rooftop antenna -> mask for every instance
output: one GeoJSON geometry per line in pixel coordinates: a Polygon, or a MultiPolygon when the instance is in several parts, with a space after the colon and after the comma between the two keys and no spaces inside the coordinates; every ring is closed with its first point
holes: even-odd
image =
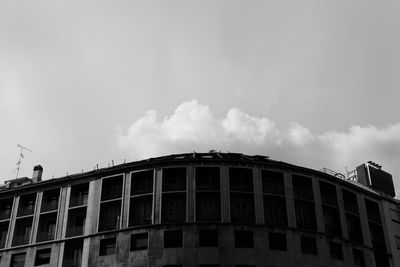
{"type": "Polygon", "coordinates": [[[17,144],[17,146],[20,150],[19,160],[16,165],[17,165],[17,167],[16,180],[18,177],[20,168],[22,161],[22,160],[24,157],[23,153],[25,149],[26,150],[30,152],[32,152],[32,150],[30,150],[30,149],[19,144],[17,144]]]}

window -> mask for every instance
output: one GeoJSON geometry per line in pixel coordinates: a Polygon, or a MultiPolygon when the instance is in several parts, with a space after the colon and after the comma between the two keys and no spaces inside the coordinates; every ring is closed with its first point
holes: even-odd
{"type": "Polygon", "coordinates": [[[367,199],[365,199],[365,205],[366,207],[368,220],[378,224],[381,224],[381,219],[380,214],[379,207],[378,203],[372,201],[367,199]]]}
{"type": "Polygon", "coordinates": [[[235,230],[234,234],[235,246],[237,248],[252,248],[254,247],[253,240],[253,232],[251,231],[239,230],[235,230]]]}
{"type": "Polygon", "coordinates": [[[186,190],[186,168],[182,167],[177,167],[179,168],[167,168],[163,169],[162,180],[162,188],[163,192],[172,191],[182,191],[186,190]]]}
{"type": "Polygon", "coordinates": [[[10,219],[11,213],[13,202],[13,198],[10,198],[6,199],[1,199],[0,202],[0,220],[10,219]]]}
{"type": "Polygon", "coordinates": [[[230,191],[232,191],[253,192],[253,178],[252,169],[244,168],[229,168],[229,181],[230,191]]]}
{"type": "Polygon", "coordinates": [[[25,261],[26,253],[19,253],[17,254],[13,254],[11,257],[11,262],[10,267],[24,267],[25,263],[25,261]]]}
{"type": "Polygon", "coordinates": [[[219,264],[199,264],[199,267],[219,267],[219,264]]]}
{"type": "Polygon", "coordinates": [[[101,201],[121,198],[122,194],[123,176],[124,175],[120,175],[112,177],[103,179],[102,184],[101,201]]]}
{"type": "Polygon", "coordinates": [[[102,203],[101,202],[100,209],[99,228],[99,232],[101,231],[105,231],[110,230],[119,229],[121,212],[121,200],[117,200],[115,201],[110,201],[102,203]]]}
{"type": "Polygon", "coordinates": [[[359,212],[357,198],[356,194],[346,190],[342,190],[344,205],[345,211],[348,212],[355,214],[359,214],[359,212]]]}
{"type": "Polygon", "coordinates": [[[218,167],[197,167],[196,170],[196,190],[212,190],[219,191],[220,189],[220,171],[218,167]]]}
{"type": "Polygon", "coordinates": [[[349,239],[352,241],[360,243],[363,243],[363,238],[361,225],[360,220],[361,219],[357,216],[346,212],[346,217],[347,227],[349,235],[349,239]]]}
{"type": "Polygon", "coordinates": [[[66,235],[67,237],[83,235],[84,231],[86,215],[86,207],[82,207],[78,208],[70,209],[68,213],[68,218],[66,235]]]}
{"type": "Polygon", "coordinates": [[[27,217],[19,219],[16,220],[13,241],[13,246],[24,245],[29,243],[30,241],[31,232],[32,228],[32,223],[33,217],[31,216],[32,217],[27,217]]]}
{"type": "Polygon", "coordinates": [[[271,250],[279,250],[286,251],[287,249],[287,245],[286,234],[282,233],[276,233],[270,232],[269,235],[269,246],[271,250]]]}
{"type": "Polygon", "coordinates": [[[255,265],[250,265],[249,265],[238,264],[234,266],[238,267],[255,267],[255,265]]]}
{"type": "Polygon", "coordinates": [[[85,184],[80,184],[72,186],[71,189],[70,203],[70,207],[80,206],[83,205],[87,205],[89,188],[89,183],[83,183],[85,184]]]}
{"type": "Polygon", "coordinates": [[[131,196],[152,193],[153,191],[153,181],[154,171],[152,170],[147,170],[145,171],[140,171],[131,173],[131,196]]]}
{"type": "Polygon", "coordinates": [[[292,177],[293,193],[295,198],[300,199],[313,201],[314,200],[313,193],[312,179],[311,178],[299,175],[292,175],[292,177]]]}
{"type": "Polygon", "coordinates": [[[76,267],[81,267],[82,257],[83,243],[83,239],[74,239],[72,240],[68,240],[65,242],[64,255],[63,262],[63,266],[76,267]]]}
{"type": "Polygon", "coordinates": [[[50,263],[51,253],[51,248],[47,248],[45,249],[41,249],[36,251],[35,264],[35,266],[46,264],[48,264],[50,263]]]}
{"type": "Polygon", "coordinates": [[[329,242],[329,244],[330,256],[335,259],[342,260],[343,260],[343,256],[342,245],[338,243],[334,242],[329,242]]]}
{"type": "Polygon", "coordinates": [[[33,194],[25,195],[24,195],[20,197],[18,211],[17,216],[23,216],[30,215],[34,213],[34,209],[36,200],[36,193],[33,194]]]}
{"type": "Polygon", "coordinates": [[[151,224],[152,222],[152,197],[153,199],[152,193],[151,195],[147,195],[139,197],[132,197],[130,201],[130,213],[129,224],[130,226],[143,225],[151,224]]]}
{"type": "Polygon", "coordinates": [[[162,222],[165,223],[172,223],[185,222],[186,220],[186,193],[164,193],[162,196],[162,222]]]}
{"type": "Polygon", "coordinates": [[[385,238],[382,226],[371,222],[369,222],[369,226],[372,244],[373,248],[382,251],[386,251],[386,245],[385,238]]]}
{"type": "Polygon", "coordinates": [[[263,193],[266,194],[281,195],[285,196],[285,192],[284,177],[282,172],[281,172],[266,170],[262,170],[261,174],[262,178],[262,185],[263,193]]]}
{"type": "Polygon", "coordinates": [[[308,229],[309,230],[316,230],[317,228],[315,211],[315,207],[313,202],[300,200],[295,200],[295,207],[296,223],[298,228],[308,229]]]}
{"type": "Polygon", "coordinates": [[[264,212],[265,224],[269,226],[287,226],[287,219],[286,202],[285,197],[273,196],[268,195],[264,195],[263,201],[264,207],[264,212]]]}
{"type": "Polygon", "coordinates": [[[254,197],[252,193],[248,194],[249,193],[231,193],[230,196],[230,209],[231,221],[234,222],[240,222],[253,223],[255,222],[254,207],[254,197]]]}
{"type": "Polygon", "coordinates": [[[100,247],[99,256],[102,256],[115,254],[116,246],[116,237],[112,237],[114,238],[109,238],[100,240],[100,247]]]}
{"type": "Polygon", "coordinates": [[[141,233],[137,234],[132,234],[131,237],[130,251],[142,250],[146,250],[148,247],[148,233],[141,233]]]}
{"type": "Polygon", "coordinates": [[[336,186],[332,184],[326,182],[320,181],[319,183],[321,199],[322,203],[325,204],[337,207],[338,205],[336,189],[336,186]]]}
{"type": "Polygon", "coordinates": [[[49,213],[40,215],[39,225],[37,235],[37,242],[47,241],[49,240],[53,240],[54,238],[56,227],[57,214],[58,213],[54,212],[53,213],[49,213]]]}
{"type": "Polygon", "coordinates": [[[183,234],[182,230],[167,230],[169,231],[164,231],[164,248],[170,248],[179,247],[183,247],[183,234]]]}
{"type": "Polygon", "coordinates": [[[400,236],[395,236],[396,248],[399,249],[400,249],[400,236]]]}
{"type": "Polygon", "coordinates": [[[58,204],[60,192],[60,189],[54,189],[56,190],[51,190],[45,191],[43,192],[41,208],[41,212],[56,210],[58,209],[58,204]]]}
{"type": "Polygon", "coordinates": [[[322,210],[323,208],[323,213],[325,229],[325,232],[330,235],[340,236],[341,237],[342,236],[341,223],[340,219],[339,210],[330,206],[323,205],[322,210]]]}
{"type": "Polygon", "coordinates": [[[200,230],[199,231],[199,246],[202,247],[218,247],[219,244],[218,239],[219,241],[218,234],[218,230],[216,229],[202,229],[200,230]]]}
{"type": "Polygon", "coordinates": [[[303,236],[300,237],[301,245],[301,250],[303,254],[317,254],[317,248],[316,239],[314,238],[303,236]]]}
{"type": "Polygon", "coordinates": [[[163,267],[182,267],[182,265],[163,265],[163,267]]]}
{"type": "Polygon", "coordinates": [[[6,244],[6,240],[8,232],[9,225],[9,221],[5,221],[7,222],[1,222],[0,225],[0,248],[4,248],[6,244]]]}
{"type": "Polygon", "coordinates": [[[365,262],[364,255],[363,251],[358,249],[353,248],[352,251],[353,256],[353,260],[354,266],[358,266],[363,267],[365,266],[365,262]]]}

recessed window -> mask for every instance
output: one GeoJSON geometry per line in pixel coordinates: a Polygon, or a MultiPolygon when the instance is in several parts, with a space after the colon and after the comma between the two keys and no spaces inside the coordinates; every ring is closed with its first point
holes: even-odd
{"type": "Polygon", "coordinates": [[[314,200],[313,193],[313,189],[312,180],[311,178],[300,175],[292,175],[292,179],[293,191],[294,197],[298,199],[310,200],[312,201],[314,200]]]}
{"type": "Polygon", "coordinates": [[[144,171],[140,171],[131,173],[131,196],[136,195],[152,193],[153,191],[153,181],[154,171],[152,170],[148,170],[144,171]]]}
{"type": "Polygon", "coordinates": [[[230,209],[231,221],[234,222],[253,223],[255,222],[254,203],[254,197],[253,193],[231,193],[230,196],[230,209]]]}
{"type": "Polygon", "coordinates": [[[379,207],[378,203],[375,202],[367,199],[365,199],[365,203],[367,214],[368,220],[378,224],[381,224],[381,219],[380,214],[379,207]]]}
{"type": "Polygon", "coordinates": [[[336,186],[332,184],[326,182],[320,181],[319,184],[320,189],[321,201],[324,205],[325,204],[333,206],[338,206],[336,188],[336,186]]]}
{"type": "Polygon", "coordinates": [[[131,226],[143,225],[147,225],[152,223],[152,203],[153,195],[145,195],[143,196],[131,197],[130,203],[129,224],[131,226]]]}
{"type": "Polygon", "coordinates": [[[5,221],[7,222],[1,222],[0,225],[0,248],[4,248],[6,243],[6,240],[8,232],[9,225],[9,221],[5,221]]]}
{"type": "Polygon", "coordinates": [[[83,237],[79,239],[72,239],[68,240],[65,242],[64,253],[63,262],[63,266],[81,266],[82,262],[83,241],[83,237]]]}
{"type": "Polygon", "coordinates": [[[17,216],[23,216],[30,215],[34,213],[34,209],[36,200],[36,193],[33,194],[25,195],[24,195],[20,197],[18,211],[17,216]]]}
{"type": "Polygon", "coordinates": [[[271,250],[281,250],[286,251],[287,249],[287,245],[286,234],[282,233],[276,233],[270,232],[269,235],[269,246],[271,250]]]}
{"type": "Polygon", "coordinates": [[[364,255],[363,251],[358,249],[353,248],[352,250],[353,256],[353,260],[354,266],[358,266],[363,267],[365,266],[365,262],[364,255]]]}
{"type": "Polygon", "coordinates": [[[102,256],[115,254],[116,244],[116,237],[112,237],[114,238],[109,238],[100,240],[100,247],[99,256],[102,256]]]}
{"type": "Polygon", "coordinates": [[[71,189],[70,203],[70,207],[85,205],[87,204],[88,198],[89,187],[89,183],[83,183],[85,184],[80,184],[72,186],[71,189]]]}
{"type": "Polygon", "coordinates": [[[343,260],[343,256],[342,245],[338,243],[334,242],[329,242],[330,256],[335,259],[342,260],[343,260]]]}
{"type": "Polygon", "coordinates": [[[164,231],[164,248],[170,248],[179,247],[183,247],[183,231],[181,230],[171,230],[167,231],[164,231]]]}
{"type": "Polygon", "coordinates": [[[37,266],[45,264],[49,264],[50,262],[51,252],[51,248],[47,248],[45,249],[37,250],[36,253],[35,262],[35,266],[37,266]]]}
{"type": "Polygon", "coordinates": [[[317,248],[316,239],[314,238],[303,236],[300,237],[301,243],[301,250],[303,254],[317,254],[317,248]]]}
{"type": "Polygon", "coordinates": [[[182,265],[163,265],[163,267],[182,267],[182,265]]]}
{"type": "Polygon", "coordinates": [[[395,236],[396,247],[399,251],[400,247],[400,236],[395,236]]]}
{"type": "Polygon", "coordinates": [[[30,242],[30,238],[32,229],[32,224],[33,216],[29,216],[31,217],[27,217],[21,218],[16,220],[14,233],[13,240],[13,246],[28,244],[30,242]]]}
{"type": "Polygon", "coordinates": [[[8,198],[10,199],[1,199],[0,202],[0,220],[9,219],[11,215],[11,213],[13,202],[13,198],[8,198]]]}
{"type": "Polygon", "coordinates": [[[273,171],[267,170],[262,170],[261,174],[262,178],[262,185],[263,193],[266,194],[281,195],[285,195],[284,177],[282,172],[273,171]]]}
{"type": "Polygon", "coordinates": [[[240,264],[236,265],[236,267],[255,267],[255,265],[247,265],[240,264]]]}
{"type": "Polygon", "coordinates": [[[220,221],[220,193],[218,192],[197,192],[196,195],[196,221],[208,221],[206,222],[215,221],[220,221]]]}
{"type": "Polygon", "coordinates": [[[218,167],[197,167],[196,170],[196,190],[212,190],[219,191],[220,189],[220,171],[218,167]]]}
{"type": "Polygon", "coordinates": [[[240,230],[235,230],[234,235],[235,243],[235,247],[238,248],[252,248],[254,247],[253,240],[253,233],[252,231],[240,230]]]}
{"type": "Polygon", "coordinates": [[[119,229],[120,224],[121,212],[121,200],[115,200],[102,203],[101,202],[100,209],[99,229],[99,233],[101,231],[113,230],[114,229],[119,229]]]}
{"type": "Polygon", "coordinates": [[[342,190],[342,191],[344,206],[345,211],[348,212],[355,214],[359,214],[359,212],[357,198],[356,194],[346,190],[342,190]]]}
{"type": "Polygon", "coordinates": [[[102,184],[101,201],[107,200],[120,198],[122,195],[122,191],[123,177],[124,176],[120,175],[115,177],[105,178],[103,179],[102,184]]]}
{"type": "Polygon", "coordinates": [[[253,192],[253,178],[252,169],[244,168],[229,168],[229,181],[230,191],[252,192],[253,192]]]}
{"type": "Polygon", "coordinates": [[[140,250],[146,250],[148,247],[148,233],[141,233],[137,234],[132,234],[131,237],[131,244],[130,249],[131,251],[140,250]]]}
{"type": "Polygon", "coordinates": [[[41,208],[41,212],[49,211],[58,209],[58,204],[60,192],[60,189],[56,189],[54,190],[50,190],[43,192],[41,208]]]}
{"type": "Polygon", "coordinates": [[[163,193],[162,196],[162,222],[165,223],[172,223],[185,222],[186,220],[186,194],[185,192],[183,193],[163,193]]]}
{"type": "Polygon", "coordinates": [[[296,199],[295,202],[295,206],[296,224],[298,228],[306,229],[311,230],[317,230],[316,216],[315,213],[315,207],[314,203],[310,201],[300,200],[296,199]]]}
{"type": "Polygon", "coordinates": [[[163,169],[162,180],[162,188],[163,192],[172,191],[179,191],[186,190],[186,168],[184,167],[179,167],[177,168],[167,168],[163,169]]]}
{"type": "Polygon", "coordinates": [[[17,253],[19,254],[14,254],[11,256],[11,260],[10,267],[24,267],[25,263],[25,261],[26,253],[17,253]]]}
{"type": "Polygon", "coordinates": [[[81,208],[76,208],[68,210],[68,217],[67,228],[66,237],[76,236],[83,235],[84,231],[85,224],[86,218],[86,207],[79,207],[81,208]]]}
{"type": "Polygon", "coordinates": [[[218,230],[216,229],[202,229],[200,230],[199,231],[199,246],[202,247],[218,247],[218,230]]]}
{"type": "Polygon", "coordinates": [[[199,264],[199,267],[219,267],[219,264],[199,264]]]}
{"type": "Polygon", "coordinates": [[[285,197],[276,196],[264,195],[263,199],[265,224],[269,226],[287,226],[287,220],[286,201],[285,197]]]}

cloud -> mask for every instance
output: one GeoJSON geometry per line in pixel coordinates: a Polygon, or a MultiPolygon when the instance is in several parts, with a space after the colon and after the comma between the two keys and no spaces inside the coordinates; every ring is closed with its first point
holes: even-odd
{"type": "Polygon", "coordinates": [[[361,163],[371,160],[383,165],[385,170],[393,174],[396,186],[400,188],[399,176],[400,172],[399,162],[400,158],[400,123],[379,128],[371,125],[365,126],[352,126],[346,131],[328,131],[321,133],[313,133],[306,127],[296,122],[290,123],[287,129],[279,130],[274,122],[266,117],[254,117],[236,108],[231,108],[223,118],[217,118],[209,107],[192,100],[181,104],[176,108],[172,115],[159,119],[156,111],[147,111],[144,116],[135,121],[128,129],[119,129],[117,143],[119,148],[126,151],[135,159],[140,159],[168,154],[196,151],[201,152],[206,152],[212,149],[216,150],[267,155],[274,159],[286,161],[291,163],[318,169],[325,167],[344,173],[346,169],[351,170],[361,163]]]}

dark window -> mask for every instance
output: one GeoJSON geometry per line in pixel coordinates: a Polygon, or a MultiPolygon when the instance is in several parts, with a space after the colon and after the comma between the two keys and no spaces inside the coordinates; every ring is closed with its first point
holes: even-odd
{"type": "Polygon", "coordinates": [[[11,256],[11,260],[10,267],[24,267],[25,263],[25,261],[26,253],[17,253],[19,254],[14,254],[11,256]]]}
{"type": "Polygon", "coordinates": [[[254,247],[253,240],[253,232],[251,231],[239,230],[235,230],[234,234],[235,246],[237,248],[252,248],[254,247]]]}
{"type": "Polygon", "coordinates": [[[19,202],[19,206],[17,216],[23,216],[30,215],[34,213],[34,210],[36,198],[36,193],[32,194],[26,195],[21,196],[19,202]]]}
{"type": "Polygon", "coordinates": [[[5,247],[6,241],[9,225],[9,221],[5,221],[7,222],[1,222],[0,225],[0,249],[5,247]]]}
{"type": "Polygon", "coordinates": [[[264,207],[264,212],[265,224],[269,226],[287,226],[287,219],[286,202],[285,197],[281,197],[275,196],[264,195],[263,201],[264,207]]]}
{"type": "Polygon", "coordinates": [[[358,266],[363,267],[365,266],[365,262],[364,255],[363,251],[358,249],[353,248],[352,250],[353,256],[353,260],[354,266],[358,266]]]}
{"type": "Polygon", "coordinates": [[[287,245],[286,234],[282,233],[276,233],[270,232],[269,235],[269,246],[271,250],[279,250],[286,251],[287,249],[287,245]]]}
{"type": "Polygon", "coordinates": [[[382,226],[371,222],[370,221],[369,226],[372,244],[373,248],[382,251],[386,251],[386,247],[385,238],[382,226]]]}
{"type": "Polygon", "coordinates": [[[219,264],[199,264],[199,267],[219,267],[219,264]]]}
{"type": "Polygon", "coordinates": [[[65,242],[64,255],[63,263],[63,267],[81,267],[82,257],[83,243],[83,239],[74,239],[72,240],[68,240],[65,242]]]}
{"type": "Polygon", "coordinates": [[[338,206],[337,195],[336,190],[336,186],[332,184],[321,181],[319,183],[321,196],[321,200],[323,204],[331,205],[334,206],[338,206]]]}
{"type": "Polygon", "coordinates": [[[83,183],[85,184],[80,184],[72,186],[71,189],[70,203],[70,207],[85,205],[87,204],[88,198],[89,187],[89,183],[83,183]]]}
{"type": "Polygon", "coordinates": [[[36,253],[35,262],[35,266],[46,264],[49,264],[50,262],[51,252],[51,248],[47,248],[45,249],[37,250],[36,253]]]}
{"type": "Polygon", "coordinates": [[[363,239],[362,230],[361,226],[360,219],[358,216],[350,214],[351,213],[346,213],[347,229],[348,229],[349,239],[352,241],[360,243],[363,243],[363,239]]]}
{"type": "Polygon", "coordinates": [[[249,192],[253,192],[253,178],[252,169],[244,168],[229,168],[229,181],[230,191],[238,191],[249,192]]]}
{"type": "Polygon", "coordinates": [[[381,224],[381,219],[380,214],[379,207],[378,203],[365,199],[365,203],[368,219],[368,220],[373,222],[376,223],[381,224]]]}
{"type": "Polygon", "coordinates": [[[124,176],[121,175],[117,176],[108,178],[104,178],[102,182],[102,188],[101,199],[102,201],[107,200],[121,198],[122,194],[123,177],[124,176]]]}
{"type": "Polygon", "coordinates": [[[250,265],[249,265],[238,264],[234,266],[238,267],[255,267],[255,265],[250,265]]]}
{"type": "Polygon", "coordinates": [[[58,213],[54,212],[52,213],[44,214],[40,216],[38,229],[37,236],[37,242],[47,241],[49,240],[53,240],[54,238],[56,227],[57,214],[58,213]]]}
{"type": "Polygon", "coordinates": [[[295,200],[295,205],[296,223],[298,228],[306,229],[311,230],[316,230],[317,228],[315,210],[314,203],[309,201],[295,200]]]}
{"type": "Polygon", "coordinates": [[[343,256],[342,245],[338,243],[333,242],[329,242],[329,244],[330,256],[335,259],[342,260],[343,260],[343,256]]]}
{"type": "Polygon", "coordinates": [[[199,192],[197,193],[196,194],[196,220],[199,221],[220,221],[220,193],[218,192],[199,192]]]}
{"type": "Polygon", "coordinates": [[[32,229],[32,223],[33,217],[29,217],[25,218],[17,219],[16,222],[15,226],[13,242],[13,246],[28,244],[30,240],[30,237],[32,229]]]}
{"type": "Polygon", "coordinates": [[[335,208],[328,206],[323,205],[323,213],[325,229],[325,232],[330,235],[342,236],[341,225],[339,210],[335,208]]]}
{"type": "Polygon", "coordinates": [[[199,246],[202,247],[218,247],[219,244],[218,239],[219,241],[218,234],[218,230],[216,229],[201,229],[203,230],[199,230],[199,246]]]}
{"type": "Polygon", "coordinates": [[[129,224],[130,226],[143,225],[151,224],[152,222],[152,202],[153,196],[151,195],[144,195],[146,196],[133,197],[131,198],[130,203],[130,213],[129,224]]]}
{"type": "Polygon", "coordinates": [[[317,248],[316,239],[314,238],[303,236],[300,237],[301,245],[301,249],[302,253],[307,254],[317,254],[317,248]]]}
{"type": "Polygon", "coordinates": [[[216,191],[220,190],[220,171],[218,167],[197,167],[196,170],[196,190],[216,190],[216,191]]]}
{"type": "Polygon", "coordinates": [[[183,234],[182,230],[167,230],[169,231],[164,231],[164,248],[170,248],[179,247],[183,247],[183,234]]]}
{"type": "Polygon", "coordinates": [[[99,229],[99,231],[104,231],[116,229],[119,229],[120,220],[121,212],[121,200],[117,200],[115,201],[101,203],[100,208],[99,229]]]}
{"type": "Polygon", "coordinates": [[[163,265],[163,267],[182,267],[182,265],[163,265]]]}
{"type": "Polygon", "coordinates": [[[299,175],[292,175],[293,193],[295,198],[300,199],[309,200],[313,201],[314,200],[313,193],[312,179],[311,178],[299,175]]]}
{"type": "Polygon", "coordinates": [[[266,170],[262,170],[261,174],[262,178],[262,186],[263,192],[264,194],[285,195],[285,191],[284,178],[283,173],[281,172],[266,170]]]}
{"type": "Polygon", "coordinates": [[[102,256],[115,254],[116,246],[116,237],[112,237],[114,238],[109,238],[100,240],[100,247],[99,256],[102,256]]]}
{"type": "Polygon", "coordinates": [[[130,251],[141,250],[146,250],[148,247],[148,233],[141,233],[137,234],[132,234],[131,237],[130,251]]]}
{"type": "Polygon", "coordinates": [[[355,214],[359,214],[357,198],[356,194],[346,190],[342,190],[344,205],[345,210],[346,212],[350,212],[355,214]]]}
{"type": "Polygon", "coordinates": [[[86,207],[80,207],[82,208],[70,209],[68,212],[68,219],[66,235],[67,237],[83,235],[84,231],[86,215],[86,207]]]}
{"type": "Polygon", "coordinates": [[[253,194],[243,193],[231,193],[230,196],[230,209],[231,221],[234,222],[240,222],[253,223],[255,222],[254,207],[254,198],[253,194]]]}
{"type": "Polygon", "coordinates": [[[185,222],[186,220],[186,193],[164,193],[162,196],[162,222],[165,223],[170,223],[185,222]]]}
{"type": "Polygon", "coordinates": [[[396,247],[399,251],[400,247],[400,236],[397,236],[396,234],[395,239],[396,247]]]}
{"type": "Polygon", "coordinates": [[[41,212],[56,210],[58,209],[58,204],[60,192],[60,189],[54,189],[56,190],[51,190],[43,192],[41,210],[41,212]]]}
{"type": "Polygon", "coordinates": [[[376,252],[375,251],[374,255],[376,266],[381,267],[388,267],[390,266],[389,261],[388,255],[384,253],[376,252]]]}
{"type": "Polygon", "coordinates": [[[142,171],[131,173],[131,196],[136,195],[151,193],[153,192],[153,179],[154,171],[152,170],[145,170],[147,171],[142,171]]]}
{"type": "Polygon", "coordinates": [[[11,215],[11,213],[13,202],[13,198],[8,198],[10,199],[1,199],[0,202],[0,220],[9,219],[11,215]]]}
{"type": "Polygon", "coordinates": [[[172,191],[182,191],[186,190],[186,168],[184,167],[180,167],[178,168],[167,168],[163,169],[162,180],[162,188],[163,192],[172,191]]]}

